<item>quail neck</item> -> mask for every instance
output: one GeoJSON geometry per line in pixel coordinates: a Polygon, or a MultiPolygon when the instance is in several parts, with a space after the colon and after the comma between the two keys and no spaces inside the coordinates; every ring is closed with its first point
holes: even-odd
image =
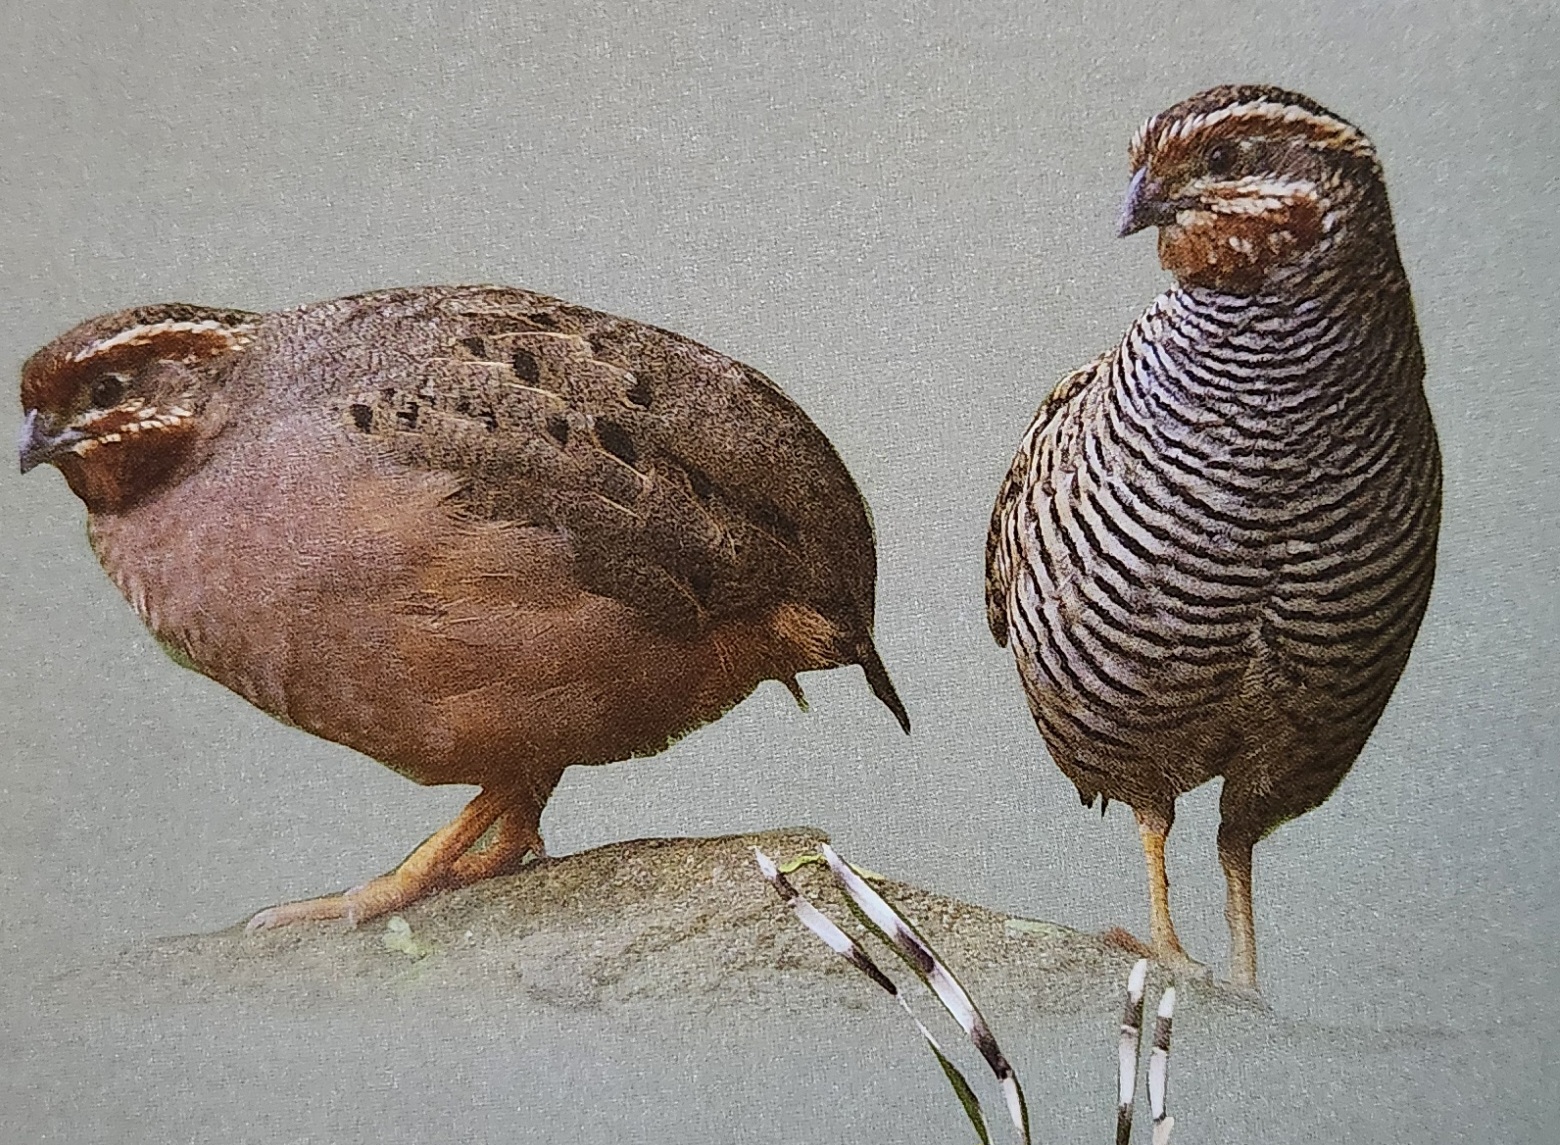
{"type": "Polygon", "coordinates": [[[1302,96],[1251,86],[1212,89],[1152,118],[1137,132],[1129,151],[1132,174],[1118,229],[1124,235],[1157,224],[1161,262],[1177,280],[1125,334],[1112,374],[1117,401],[1135,404],[1143,424],[1161,424],[1167,434],[1190,428],[1174,411],[1202,408],[1207,433],[1220,418],[1246,422],[1247,443],[1258,430],[1288,457],[1275,459],[1275,469],[1294,468],[1300,458],[1320,472],[1330,468],[1338,442],[1367,430],[1390,432],[1394,416],[1382,416],[1382,402],[1412,408],[1424,372],[1409,285],[1399,257],[1381,167],[1373,145],[1357,128],[1302,96]],[[1173,416],[1153,419],[1144,403],[1155,403],[1173,416]]]}

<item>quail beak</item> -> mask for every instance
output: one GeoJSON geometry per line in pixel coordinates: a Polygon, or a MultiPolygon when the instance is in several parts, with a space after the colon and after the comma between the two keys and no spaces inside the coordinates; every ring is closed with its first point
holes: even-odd
{"type": "Polygon", "coordinates": [[[25,474],[37,466],[54,460],[87,436],[79,429],[67,428],[57,433],[51,434],[36,410],[27,410],[18,439],[20,473],[25,474]]]}
{"type": "Polygon", "coordinates": [[[1150,178],[1146,164],[1134,173],[1128,187],[1125,201],[1118,220],[1118,237],[1126,237],[1150,226],[1166,225],[1175,221],[1178,205],[1165,196],[1165,187],[1161,181],[1150,178]]]}

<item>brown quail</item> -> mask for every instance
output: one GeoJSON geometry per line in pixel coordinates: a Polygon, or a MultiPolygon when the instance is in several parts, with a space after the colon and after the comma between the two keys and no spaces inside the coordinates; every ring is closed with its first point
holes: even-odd
{"type": "Polygon", "coordinates": [[[515,288],[436,287],[382,291],[265,315],[171,303],[92,318],[35,353],[23,367],[21,470],[52,462],[88,508],[90,542],[106,570],[159,641],[181,658],[278,719],[366,754],[422,784],[476,783],[482,792],[393,871],[347,893],[263,910],[250,926],[383,914],[431,892],[511,870],[542,847],[539,815],[565,768],[652,754],[731,708],[767,678],[785,682],[800,699],[797,673],[858,663],[873,691],[908,731],[908,718],[872,642],[876,552],[866,504],[824,434],[764,375],[687,338],[515,288]]]}
{"type": "Polygon", "coordinates": [[[1160,260],[1177,281],[1136,320],[1116,347],[1060,383],[1038,410],[998,494],[987,543],[987,616],[997,642],[1011,645],[1035,721],[1053,758],[1089,806],[1099,798],[1130,804],[1139,823],[1149,876],[1152,950],[1164,962],[1193,970],[1171,922],[1163,849],[1179,795],[1222,775],[1218,851],[1227,881],[1233,982],[1254,988],[1257,968],[1251,898],[1252,846],[1280,824],[1322,804],[1357,758],[1402,672],[1432,588],[1442,484],[1436,436],[1422,386],[1424,363],[1377,152],[1361,131],[1307,97],[1267,86],[1224,86],[1196,95],[1150,119],[1133,140],[1121,235],[1158,226],[1160,260]]]}

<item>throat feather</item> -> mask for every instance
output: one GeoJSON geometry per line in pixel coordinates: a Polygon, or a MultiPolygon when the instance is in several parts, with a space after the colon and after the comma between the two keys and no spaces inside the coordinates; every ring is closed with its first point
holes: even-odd
{"type": "Polygon", "coordinates": [[[1159,246],[1160,263],[1185,285],[1210,287],[1237,293],[1251,293],[1262,287],[1275,270],[1292,263],[1317,246],[1325,234],[1321,212],[1315,200],[1300,198],[1288,202],[1266,199],[1256,205],[1258,209],[1240,210],[1220,203],[1220,209],[1191,209],[1180,211],[1175,222],[1160,229],[1159,246]]]}

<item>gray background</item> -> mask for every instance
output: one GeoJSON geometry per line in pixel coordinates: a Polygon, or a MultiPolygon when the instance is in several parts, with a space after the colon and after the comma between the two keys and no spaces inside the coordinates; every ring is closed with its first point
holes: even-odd
{"type": "MultiPolygon", "coordinates": [[[[816,824],[856,861],[996,908],[1089,928],[1146,924],[1140,858],[1129,814],[1089,815],[1042,753],[1009,661],[983,630],[981,546],[991,495],[1034,405],[1057,376],[1105,348],[1163,284],[1150,237],[1112,238],[1130,134],[1145,116],[1216,81],[1261,80],[1299,88],[1364,126],[1382,151],[1427,349],[1449,484],[1437,594],[1403,685],[1355,772],[1326,807],[1282,829],[1258,850],[1258,931],[1267,995],[1280,1013],[1321,1027],[1460,1041],[1455,1065],[1365,1094],[1311,1062],[1319,1104],[1343,1096],[1463,1140],[1560,1140],[1556,1096],[1560,849],[1556,849],[1560,462],[1555,451],[1557,26],[1550,4],[899,4],[121,4],[6,0],[0,63],[0,364],[11,376],[29,352],[83,316],[171,298],[263,310],[383,285],[470,280],[515,283],[685,332],[771,373],[832,437],[874,507],[880,540],[879,644],[918,725],[906,740],[852,672],[811,676],[805,715],[776,684],[659,758],[569,774],[543,823],[557,853],[618,839],[816,824]]],[[[770,1049],[735,1040],[698,1068],[675,1068],[695,1034],[639,1031],[597,1016],[507,1033],[530,1048],[531,1076],[423,1047],[459,1088],[532,1092],[541,1119],[515,1101],[466,1105],[378,1075],[385,1014],[315,1028],[303,1013],[252,1014],[227,1033],[175,1024],[156,1045],[159,1074],[116,1050],[126,1018],[33,998],[48,974],[140,937],[222,927],[271,902],[350,884],[389,865],[460,806],[469,790],[418,788],[350,752],[289,731],[161,655],[98,569],[83,539],[80,503],[48,472],[0,479],[0,899],[0,1071],[18,1079],[0,1109],[3,1140],[205,1140],[219,1124],[230,1139],[778,1140],[819,1133],[843,1093],[832,1071],[784,1072],[770,1049]],[[192,1097],[211,1061],[237,1062],[213,1093],[192,1097]]],[[[1178,920],[1190,950],[1222,967],[1226,957],[1212,787],[1185,799],[1171,849],[1178,920]]],[[[868,1061],[858,1079],[881,1104],[893,1090],[868,1061]]]]}

